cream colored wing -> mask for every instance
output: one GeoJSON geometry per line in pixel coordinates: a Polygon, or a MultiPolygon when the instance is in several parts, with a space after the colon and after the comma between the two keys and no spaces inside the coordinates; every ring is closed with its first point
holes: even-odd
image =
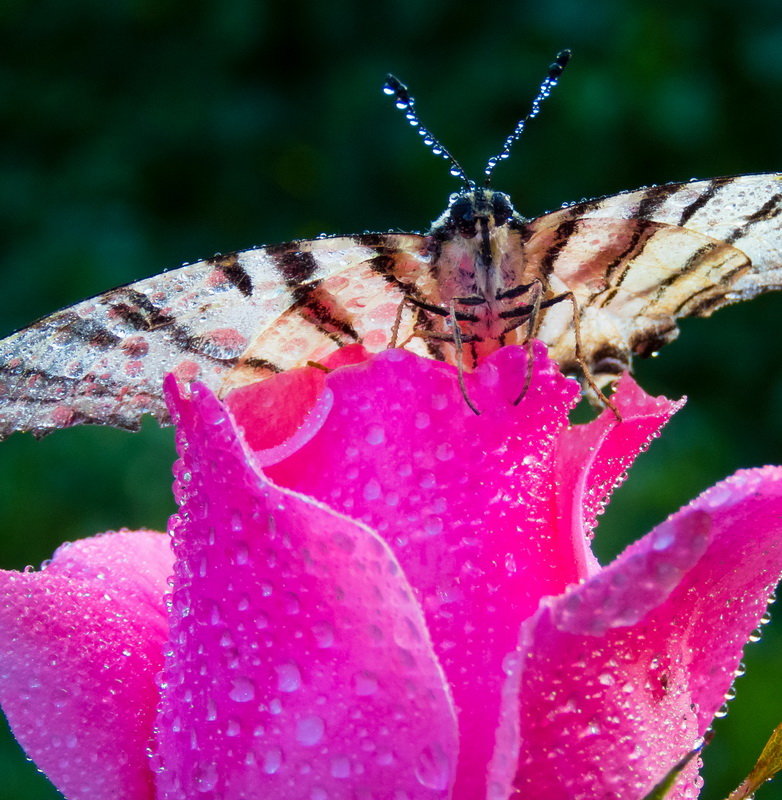
{"type": "MultiPolygon", "coordinates": [[[[525,263],[549,278],[553,292],[573,291],[578,301],[580,325],[587,361],[600,384],[608,383],[631,365],[632,355],[649,355],[677,336],[676,319],[688,316],[707,316],[720,307],[782,286],[782,177],[778,173],[721,178],[642,189],[571,206],[531,221],[526,228],[525,263]]],[[[575,366],[572,304],[564,302],[548,309],[539,332],[554,357],[566,368],[575,366]]]]}
{"type": "MultiPolygon", "coordinates": [[[[230,374],[254,372],[256,378],[321,358],[342,345],[357,342],[374,351],[384,348],[406,289],[405,278],[415,281],[423,237],[411,234],[368,234],[289,243],[214,257],[111,290],[46,317],[0,341],[0,439],[18,430],[41,434],[84,422],[137,430],[142,415],[149,413],[165,424],[169,418],[161,394],[162,377],[171,371],[184,381],[201,381],[217,391],[230,374]]],[[[409,309],[403,319],[403,335],[417,323],[409,309]]]]}

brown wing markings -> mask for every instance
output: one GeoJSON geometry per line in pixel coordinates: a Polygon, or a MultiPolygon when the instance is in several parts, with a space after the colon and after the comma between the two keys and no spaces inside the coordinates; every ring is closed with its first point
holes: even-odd
{"type": "Polygon", "coordinates": [[[722,177],[709,180],[704,191],[682,209],[677,225],[681,227],[687,227],[686,223],[700,210],[710,202],[723,187],[733,182],[734,178],[730,177],[722,177]]]}
{"type": "Polygon", "coordinates": [[[554,240],[547,250],[541,257],[539,262],[539,266],[541,274],[546,277],[554,271],[555,265],[558,258],[565,248],[569,239],[576,229],[579,221],[575,218],[566,218],[559,223],[554,232],[554,240]]]}
{"type": "Polygon", "coordinates": [[[675,183],[671,184],[665,184],[647,189],[637,208],[636,216],[641,219],[651,219],[656,211],[673,195],[677,193],[681,187],[681,183],[675,183]]]}
{"type": "Polygon", "coordinates": [[[318,263],[312,252],[301,250],[298,243],[275,245],[266,248],[267,254],[272,257],[276,268],[282,278],[289,287],[298,286],[312,279],[318,268],[318,263]]]}
{"type": "Polygon", "coordinates": [[[771,219],[779,215],[782,211],[782,194],[776,193],[770,199],[754,212],[746,216],[745,221],[739,225],[725,237],[725,241],[732,244],[749,233],[757,223],[771,219]]]}
{"type": "Polygon", "coordinates": [[[218,346],[201,336],[192,334],[183,324],[176,322],[175,316],[162,312],[147,295],[126,285],[100,296],[100,300],[110,305],[109,317],[118,317],[140,331],[164,330],[169,338],[181,351],[196,354],[225,366],[229,367],[237,363],[237,357],[221,355],[218,346]],[[114,302],[117,295],[126,296],[131,304],[114,302]]]}
{"type": "Polygon", "coordinates": [[[693,293],[676,306],[671,313],[676,317],[701,316],[709,316],[713,311],[722,306],[732,303],[726,296],[725,286],[730,287],[742,274],[746,273],[748,267],[746,263],[738,266],[726,273],[718,284],[708,285],[693,293]]]}
{"type": "Polygon", "coordinates": [[[320,280],[311,283],[298,286],[291,291],[295,302],[286,314],[297,313],[302,319],[316,327],[320,331],[341,346],[346,344],[345,336],[354,342],[358,341],[360,337],[353,326],[350,313],[338,302],[337,298],[322,287],[320,280]]]}
{"type": "Polygon", "coordinates": [[[596,303],[602,308],[613,299],[632,268],[634,260],[641,257],[650,240],[659,232],[659,228],[653,224],[645,225],[637,221],[635,230],[628,245],[623,252],[619,253],[609,265],[606,270],[606,277],[610,285],[605,291],[588,299],[586,305],[591,305],[596,303]],[[623,268],[615,275],[619,267],[623,268]]]}
{"type": "Polygon", "coordinates": [[[92,347],[102,350],[106,350],[119,344],[121,338],[109,330],[99,321],[81,317],[76,313],[67,309],[57,313],[56,318],[32,324],[31,328],[37,328],[43,332],[48,328],[55,328],[58,342],[64,344],[79,340],[92,347]]]}
{"type": "Polygon", "coordinates": [[[206,263],[215,267],[223,273],[230,283],[240,291],[243,296],[248,297],[252,295],[253,291],[253,283],[250,275],[240,262],[236,252],[225,254],[220,254],[206,260],[206,263]]]}

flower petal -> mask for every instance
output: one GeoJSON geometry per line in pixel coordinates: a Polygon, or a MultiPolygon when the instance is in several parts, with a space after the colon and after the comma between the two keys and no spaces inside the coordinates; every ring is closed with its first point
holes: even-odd
{"type": "MultiPolygon", "coordinates": [[[[519,654],[506,688],[504,716],[491,778],[498,797],[510,787],[524,796],[544,796],[552,800],[600,797],[628,800],[643,797],[706,731],[731,684],[744,644],[764,613],[768,597],[782,572],[782,468],[770,467],[742,472],[715,486],[628,549],[600,573],[558,598],[549,600],[523,628],[519,654]],[[518,735],[522,738],[517,770],[512,746],[518,735]]],[[[697,778],[695,762],[680,777],[671,798],[692,797],[697,778]]]]}
{"type": "Polygon", "coordinates": [[[380,798],[448,798],[454,774],[458,747],[455,713],[421,613],[403,573],[389,549],[371,530],[300,495],[276,487],[255,470],[223,406],[203,387],[194,387],[191,398],[181,397],[169,383],[169,402],[179,427],[180,445],[177,491],[181,499],[180,516],[172,521],[177,562],[172,617],[172,650],[163,675],[163,704],[159,720],[160,800],[199,796],[231,800],[271,795],[277,800],[371,795],[380,798]]]}
{"type": "Polygon", "coordinates": [[[461,757],[455,797],[473,798],[484,791],[486,771],[499,712],[503,657],[516,646],[519,622],[535,610],[541,595],[558,593],[578,578],[570,530],[558,532],[554,526],[556,443],[578,394],[578,385],[562,377],[538,344],[529,388],[519,405],[512,404],[528,380],[526,350],[508,347],[484,361],[474,374],[465,375],[468,391],[482,413],[477,417],[463,399],[454,368],[398,350],[388,351],[361,365],[329,374],[327,384],[334,395],[333,409],[315,436],[292,456],[267,470],[276,482],[309,495],[377,530],[390,545],[422,603],[436,648],[450,682],[460,717],[461,757]]]}
{"type": "Polygon", "coordinates": [[[147,755],[158,696],[153,678],[162,665],[163,647],[168,632],[163,603],[173,559],[167,536],[149,531],[121,531],[63,545],[40,573],[0,571],[0,701],[16,738],[39,767],[69,800],[141,800],[154,797],[154,780],[147,755]]]}
{"type": "Polygon", "coordinates": [[[558,503],[560,510],[557,520],[558,525],[572,534],[574,551],[580,555],[580,574],[584,576],[594,573],[600,568],[589,547],[590,535],[596,523],[597,516],[605,505],[612,491],[622,483],[627,470],[638,455],[645,449],[668,421],[684,404],[686,400],[672,401],[664,397],[652,397],[644,392],[629,374],[625,374],[617,384],[612,400],[623,417],[619,425],[612,410],[606,409],[595,419],[588,423],[574,426],[563,432],[559,441],[558,458],[558,503]]]}

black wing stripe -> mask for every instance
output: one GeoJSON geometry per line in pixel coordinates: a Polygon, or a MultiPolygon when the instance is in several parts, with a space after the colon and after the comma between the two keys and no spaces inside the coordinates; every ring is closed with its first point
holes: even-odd
{"type": "Polygon", "coordinates": [[[303,251],[288,244],[266,247],[267,254],[271,257],[276,268],[282,278],[289,287],[295,287],[312,279],[318,268],[317,260],[311,252],[303,251]]]}
{"type": "Polygon", "coordinates": [[[145,331],[164,329],[167,336],[183,351],[196,354],[223,365],[230,366],[237,363],[237,357],[226,357],[211,351],[215,346],[201,337],[191,334],[182,324],[177,324],[174,317],[161,311],[147,295],[129,287],[123,287],[101,296],[101,300],[110,306],[110,316],[118,317],[138,330],[145,331]],[[117,296],[126,296],[128,303],[116,302],[117,296]]]}
{"type": "Polygon", "coordinates": [[[724,237],[725,241],[732,244],[747,234],[757,223],[771,219],[782,213],[782,193],[775,194],[757,210],[746,217],[744,222],[724,237]]]}
{"type": "Polygon", "coordinates": [[[640,202],[635,215],[640,219],[647,219],[653,216],[656,211],[664,205],[667,200],[681,189],[681,184],[673,183],[649,188],[640,202]]]}
{"type": "Polygon", "coordinates": [[[554,233],[554,241],[540,259],[540,270],[543,275],[547,277],[551,274],[555,267],[556,261],[565,248],[569,239],[577,229],[578,223],[578,219],[572,218],[568,218],[559,223],[554,233]]]}
{"type": "Polygon", "coordinates": [[[683,209],[677,224],[681,227],[686,227],[687,222],[700,210],[708,204],[721,188],[733,182],[735,178],[729,177],[723,177],[710,180],[704,192],[697,197],[683,209]]]}
{"type": "Polygon", "coordinates": [[[234,253],[217,255],[206,261],[220,270],[232,285],[240,291],[243,296],[248,297],[253,294],[253,285],[251,277],[239,261],[238,254],[234,253]]]}
{"type": "Polygon", "coordinates": [[[603,307],[612,300],[628,275],[632,271],[635,260],[641,257],[647,245],[659,229],[654,225],[637,223],[636,229],[628,245],[623,252],[616,256],[609,266],[606,274],[611,286],[603,293],[596,295],[588,300],[587,305],[592,305],[596,303],[603,307]],[[621,271],[613,278],[614,274],[621,265],[621,271]]]}
{"type": "Polygon", "coordinates": [[[240,365],[248,367],[252,369],[269,371],[270,372],[277,373],[284,372],[283,368],[269,360],[261,358],[251,357],[240,361],[240,365]]]}
{"type": "Polygon", "coordinates": [[[297,312],[302,319],[316,327],[319,331],[341,345],[345,345],[344,336],[356,342],[360,338],[352,324],[349,313],[337,302],[333,295],[325,291],[318,281],[296,287],[292,291],[294,302],[289,311],[297,312]]]}
{"type": "Polygon", "coordinates": [[[64,344],[79,340],[100,350],[110,349],[120,343],[121,338],[109,330],[99,321],[81,317],[75,312],[67,310],[59,313],[56,322],[57,331],[55,335],[59,343],[64,344]]]}

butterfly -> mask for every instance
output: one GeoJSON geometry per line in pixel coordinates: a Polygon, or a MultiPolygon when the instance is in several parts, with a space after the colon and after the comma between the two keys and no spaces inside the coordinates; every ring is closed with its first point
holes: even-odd
{"type": "Polygon", "coordinates": [[[754,174],[660,185],[577,203],[529,220],[515,210],[508,195],[490,188],[491,174],[560,77],[570,53],[564,50],[550,67],[531,108],[486,167],[483,186],[470,182],[459,164],[421,124],[406,87],[390,75],[385,89],[432,150],[447,159],[463,185],[427,233],[367,233],[296,241],[216,256],[107,291],[50,315],[0,341],[0,439],[20,430],[38,435],[84,422],[137,430],[144,413],[169,423],[161,386],[167,372],[185,382],[199,380],[219,393],[321,359],[344,345],[359,343],[372,353],[398,345],[425,356],[458,365],[460,373],[498,347],[540,338],[563,369],[580,373],[597,392],[631,368],[633,356],[649,357],[676,337],[679,317],[708,316],[720,307],[782,286],[782,173],[754,174]]]}

